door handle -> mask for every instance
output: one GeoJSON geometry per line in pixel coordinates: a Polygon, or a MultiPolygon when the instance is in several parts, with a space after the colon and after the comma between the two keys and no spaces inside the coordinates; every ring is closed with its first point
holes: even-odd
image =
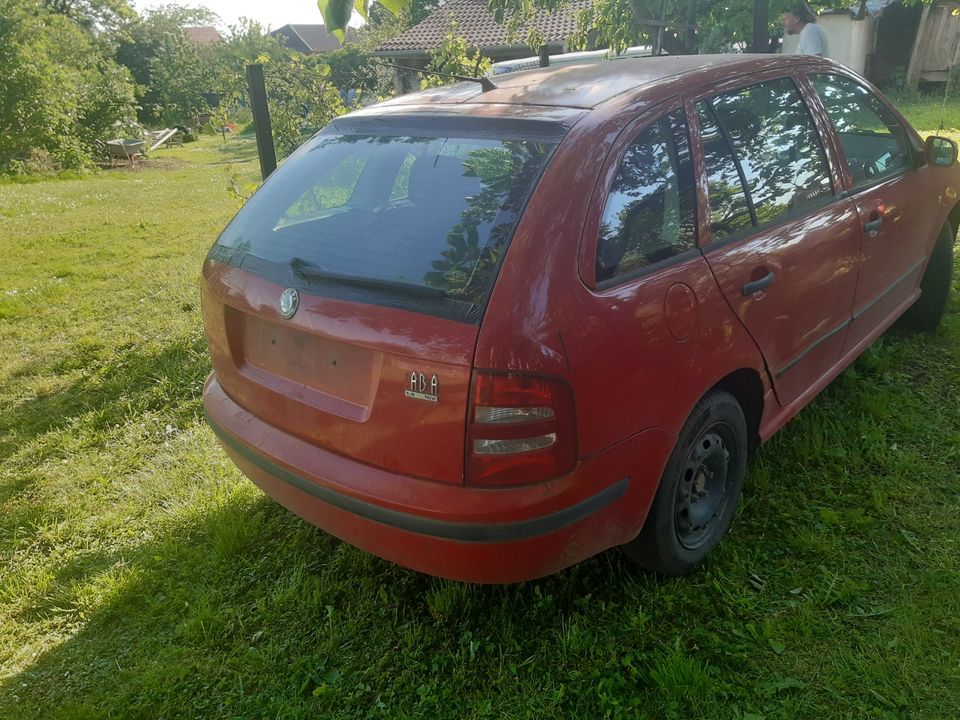
{"type": "Polygon", "coordinates": [[[882,214],[877,217],[865,223],[863,227],[869,237],[876,237],[884,221],[882,214]]]}
{"type": "Polygon", "coordinates": [[[775,281],[776,277],[775,273],[771,271],[764,277],[754,281],[749,282],[743,285],[742,290],[742,295],[746,297],[756,294],[762,291],[772,284],[775,281]]]}

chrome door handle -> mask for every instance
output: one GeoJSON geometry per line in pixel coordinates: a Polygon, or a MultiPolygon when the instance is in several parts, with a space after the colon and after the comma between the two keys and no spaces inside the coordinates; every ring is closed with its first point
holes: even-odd
{"type": "Polygon", "coordinates": [[[776,277],[775,273],[771,271],[763,278],[744,284],[742,288],[742,295],[746,297],[756,294],[765,289],[775,281],[776,277]]]}

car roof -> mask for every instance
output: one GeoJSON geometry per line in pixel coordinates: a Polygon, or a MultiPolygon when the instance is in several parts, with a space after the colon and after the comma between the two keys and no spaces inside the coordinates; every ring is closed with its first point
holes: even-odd
{"type": "Polygon", "coordinates": [[[591,109],[626,92],[667,82],[677,85],[679,90],[692,88],[713,80],[725,79],[733,75],[812,64],[834,67],[834,63],[810,56],[725,54],[721,55],[695,55],[629,58],[613,62],[598,62],[552,67],[499,75],[491,78],[496,88],[484,92],[478,83],[466,82],[405,95],[369,108],[379,112],[416,111],[453,113],[472,112],[470,108],[457,109],[453,106],[500,106],[500,113],[489,107],[484,114],[534,115],[533,108],[543,108],[545,114],[562,115],[561,108],[583,111],[591,109]],[[527,106],[525,114],[504,106],[527,106]]]}

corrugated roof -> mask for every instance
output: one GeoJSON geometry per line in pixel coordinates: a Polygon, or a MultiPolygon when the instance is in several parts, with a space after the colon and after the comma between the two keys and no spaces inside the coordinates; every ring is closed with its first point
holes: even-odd
{"type": "Polygon", "coordinates": [[[520,47],[527,46],[524,40],[528,27],[538,28],[548,43],[558,43],[566,41],[576,29],[576,18],[579,11],[592,5],[592,0],[573,0],[571,5],[554,12],[538,11],[529,25],[520,30],[512,42],[508,42],[506,26],[498,24],[489,10],[487,0],[452,0],[424,20],[395,38],[377,46],[375,53],[386,53],[404,51],[425,51],[437,48],[450,31],[452,21],[457,24],[457,32],[465,38],[471,48],[489,48],[513,45],[520,47]]]}
{"type": "Polygon", "coordinates": [[[223,38],[215,27],[207,26],[197,26],[195,27],[184,27],[183,31],[187,39],[197,44],[204,45],[215,44],[223,42],[223,38]]]}
{"type": "MultiPolygon", "coordinates": [[[[318,53],[339,50],[342,46],[335,36],[328,32],[323,24],[289,24],[272,31],[272,35],[282,34],[287,38],[289,47],[300,52],[309,53],[318,53]]],[[[356,40],[356,31],[348,26],[344,44],[348,44],[356,40]]]]}

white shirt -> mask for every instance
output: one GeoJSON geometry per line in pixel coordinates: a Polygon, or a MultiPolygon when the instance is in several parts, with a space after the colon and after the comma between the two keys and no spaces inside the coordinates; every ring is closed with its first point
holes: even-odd
{"type": "Polygon", "coordinates": [[[794,54],[816,55],[825,56],[827,51],[826,37],[822,28],[817,23],[807,23],[802,29],[799,35],[799,42],[794,54]]]}

